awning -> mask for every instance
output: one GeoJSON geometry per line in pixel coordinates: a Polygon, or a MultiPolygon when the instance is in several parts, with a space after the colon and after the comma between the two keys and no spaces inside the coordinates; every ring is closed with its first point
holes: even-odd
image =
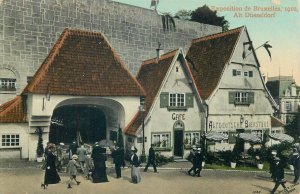
{"type": "Polygon", "coordinates": [[[261,139],[255,134],[247,133],[240,133],[239,135],[239,139],[240,138],[246,141],[254,143],[261,143],[261,139]]]}
{"type": "Polygon", "coordinates": [[[290,143],[292,143],[294,140],[294,138],[289,135],[285,134],[280,134],[274,133],[270,135],[269,135],[271,139],[273,139],[281,142],[286,141],[290,143]]]}
{"type": "Polygon", "coordinates": [[[226,140],[228,139],[228,135],[226,134],[214,132],[210,133],[205,134],[205,138],[208,140],[215,141],[221,141],[226,140]]]}

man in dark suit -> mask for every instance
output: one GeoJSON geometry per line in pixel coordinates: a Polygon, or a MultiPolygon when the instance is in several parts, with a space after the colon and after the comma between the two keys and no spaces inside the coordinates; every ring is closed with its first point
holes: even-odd
{"type": "Polygon", "coordinates": [[[155,161],[155,152],[153,148],[153,144],[151,144],[151,148],[150,146],[149,151],[148,162],[144,170],[144,172],[146,172],[149,166],[152,164],[154,169],[154,172],[157,173],[157,171],[155,161]]]}
{"type": "Polygon", "coordinates": [[[286,181],[284,175],[284,164],[283,160],[280,160],[277,156],[275,159],[275,166],[273,174],[273,180],[275,183],[275,185],[272,191],[271,190],[271,194],[274,194],[277,189],[279,186],[281,184],[285,191],[288,191],[285,185],[286,181]]]}
{"type": "Polygon", "coordinates": [[[116,147],[116,148],[112,153],[113,161],[115,165],[115,169],[117,177],[117,178],[121,178],[121,167],[122,165],[124,169],[125,164],[124,157],[124,149],[120,148],[121,147],[116,147]]]}
{"type": "Polygon", "coordinates": [[[295,177],[293,183],[295,183],[296,184],[299,178],[300,172],[300,159],[298,151],[297,151],[293,153],[293,164],[292,164],[294,168],[294,175],[295,177]]]}

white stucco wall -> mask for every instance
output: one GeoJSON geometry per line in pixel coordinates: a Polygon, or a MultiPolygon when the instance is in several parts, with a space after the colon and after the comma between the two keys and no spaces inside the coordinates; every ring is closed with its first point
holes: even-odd
{"type": "Polygon", "coordinates": [[[29,149],[28,130],[28,124],[26,123],[0,123],[0,142],[1,140],[0,146],[1,158],[3,158],[10,157],[14,155],[15,156],[16,152],[20,152],[21,149],[21,158],[28,158],[29,149]],[[19,146],[15,146],[11,147],[2,146],[2,135],[8,135],[11,134],[18,134],[19,136],[19,146]]]}
{"type": "MultiPolygon", "coordinates": [[[[204,122],[200,120],[204,118],[204,114],[200,112],[200,110],[198,106],[196,94],[195,93],[193,98],[194,102],[194,107],[186,110],[169,110],[166,108],[160,108],[160,94],[159,92],[158,97],[153,104],[153,109],[151,109],[150,118],[145,120],[145,137],[147,137],[147,143],[145,143],[145,149],[147,155],[152,139],[152,133],[169,132],[171,136],[170,140],[171,151],[160,151],[162,155],[169,156],[173,156],[174,150],[174,133],[173,128],[174,124],[178,119],[182,121],[185,125],[184,132],[193,132],[200,132],[201,129],[204,130],[204,122]]],[[[188,81],[184,72],[183,66],[177,60],[175,64],[171,69],[166,82],[162,87],[161,92],[178,93],[193,93],[191,86],[188,81]],[[178,72],[176,72],[176,67],[178,67],[178,72]]],[[[142,143],[137,144],[139,150],[143,149],[142,148],[142,143]]],[[[184,155],[188,154],[190,150],[184,150],[184,155]]],[[[138,137],[142,137],[142,129],[138,135],[138,137]]],[[[184,133],[183,134],[184,139],[184,133]]]]}

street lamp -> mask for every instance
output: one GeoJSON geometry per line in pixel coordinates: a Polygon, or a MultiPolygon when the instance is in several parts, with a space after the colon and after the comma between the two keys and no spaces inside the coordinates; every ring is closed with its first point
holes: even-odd
{"type": "Polygon", "coordinates": [[[145,97],[140,97],[140,102],[139,111],[141,112],[142,116],[142,147],[141,162],[145,162],[146,161],[145,146],[145,142],[144,127],[145,113],[146,109],[145,104],[145,97]]]}

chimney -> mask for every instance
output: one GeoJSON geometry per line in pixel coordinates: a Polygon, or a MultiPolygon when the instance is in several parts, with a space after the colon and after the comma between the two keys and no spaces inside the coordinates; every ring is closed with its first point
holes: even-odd
{"type": "Polygon", "coordinates": [[[165,49],[161,48],[161,44],[162,43],[158,42],[158,48],[156,50],[157,56],[157,60],[158,62],[162,54],[163,55],[164,54],[164,50],[165,49]]]}

